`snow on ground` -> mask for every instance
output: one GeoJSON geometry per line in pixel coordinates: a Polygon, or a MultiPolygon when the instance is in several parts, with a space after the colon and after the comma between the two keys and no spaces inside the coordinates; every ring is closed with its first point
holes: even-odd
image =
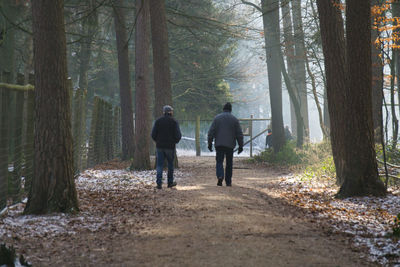
{"type": "MultiPolygon", "coordinates": [[[[22,215],[25,204],[20,203],[8,208],[0,217],[0,240],[4,240],[7,238],[19,239],[19,236],[30,237],[54,237],[62,235],[73,235],[83,230],[87,230],[93,232],[99,231],[108,224],[110,219],[106,216],[100,216],[89,210],[83,211],[76,215],[58,213],[54,214],[34,216],[35,215],[22,215]]],[[[146,171],[108,170],[102,170],[88,169],[79,176],[75,181],[78,194],[86,197],[91,194],[109,192],[132,191],[142,189],[152,189],[155,184],[156,170],[146,171]]],[[[178,182],[184,178],[184,174],[178,170],[175,170],[174,175],[176,181],[178,182]]],[[[167,174],[163,172],[164,182],[167,174]]],[[[88,201],[81,200],[83,203],[88,201]]]]}
{"type": "Polygon", "coordinates": [[[394,219],[400,212],[400,191],[393,188],[389,189],[388,196],[383,198],[368,196],[370,197],[359,197],[343,199],[335,199],[334,196],[338,189],[331,181],[311,179],[305,181],[302,177],[290,176],[283,178],[269,189],[273,190],[269,193],[277,197],[283,197],[291,204],[306,210],[309,217],[318,222],[333,228],[333,232],[339,233],[343,233],[352,238],[353,245],[363,250],[367,250],[368,257],[373,261],[386,266],[400,266],[400,239],[392,236],[392,229],[394,225],[394,219]]]}

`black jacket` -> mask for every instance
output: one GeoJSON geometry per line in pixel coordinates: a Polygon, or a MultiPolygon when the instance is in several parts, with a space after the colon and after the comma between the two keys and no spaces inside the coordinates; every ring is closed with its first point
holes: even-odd
{"type": "Polygon", "coordinates": [[[157,119],[154,124],[151,134],[152,138],[156,143],[156,147],[158,148],[171,149],[175,149],[175,145],[180,141],[181,137],[181,133],[178,122],[170,115],[165,115],[157,119]]]}
{"type": "Polygon", "coordinates": [[[212,144],[213,140],[215,139],[214,147],[227,147],[232,149],[236,146],[236,142],[238,143],[239,147],[243,147],[243,135],[241,127],[238,120],[235,116],[231,114],[231,112],[224,111],[224,112],[217,115],[214,119],[210,128],[208,132],[208,145],[212,144]]]}

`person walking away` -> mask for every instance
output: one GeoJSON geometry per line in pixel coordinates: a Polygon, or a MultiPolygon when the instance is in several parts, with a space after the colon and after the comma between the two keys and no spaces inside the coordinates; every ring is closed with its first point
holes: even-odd
{"type": "Polygon", "coordinates": [[[285,137],[286,141],[289,141],[293,139],[291,132],[289,128],[289,126],[285,126],[285,130],[284,128],[285,133],[285,137]]]}
{"type": "Polygon", "coordinates": [[[270,129],[268,129],[266,139],[266,149],[268,148],[272,148],[272,130],[270,129]]]}
{"type": "Polygon", "coordinates": [[[157,189],[162,189],[162,176],[163,172],[164,160],[167,159],[168,165],[168,172],[167,176],[168,182],[168,189],[177,185],[177,184],[174,180],[173,171],[174,173],[174,164],[173,166],[174,159],[175,145],[180,141],[181,137],[181,133],[179,125],[177,121],[173,117],[173,109],[170,105],[163,106],[163,116],[156,120],[152,129],[151,135],[152,139],[156,142],[156,170],[157,172],[156,177],[157,189]]]}
{"type": "Polygon", "coordinates": [[[226,186],[231,186],[232,182],[233,153],[237,141],[239,147],[238,150],[239,155],[243,150],[243,133],[238,120],[235,116],[231,114],[232,108],[231,104],[228,101],[223,108],[223,112],[217,115],[214,119],[208,131],[208,148],[211,152],[213,151],[212,146],[214,138],[215,140],[214,144],[216,151],[216,175],[218,180],[217,185],[221,187],[224,177],[225,179],[226,186]],[[226,161],[225,176],[224,173],[223,163],[226,156],[226,161]]]}

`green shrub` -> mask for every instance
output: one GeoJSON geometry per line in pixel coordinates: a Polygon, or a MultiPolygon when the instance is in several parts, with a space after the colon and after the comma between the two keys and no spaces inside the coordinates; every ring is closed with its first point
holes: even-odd
{"type": "Polygon", "coordinates": [[[400,213],[395,217],[394,222],[394,224],[392,228],[393,232],[393,236],[398,237],[400,237],[400,213]]]}
{"type": "Polygon", "coordinates": [[[278,153],[274,153],[272,149],[268,149],[264,151],[258,155],[254,157],[254,160],[258,162],[266,162],[281,165],[297,165],[302,163],[305,157],[305,155],[303,151],[296,148],[295,143],[293,142],[287,142],[283,147],[278,153]]]}

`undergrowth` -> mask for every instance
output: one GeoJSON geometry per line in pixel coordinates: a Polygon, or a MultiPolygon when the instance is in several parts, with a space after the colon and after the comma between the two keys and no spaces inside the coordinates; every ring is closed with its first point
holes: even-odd
{"type": "Polygon", "coordinates": [[[318,177],[330,178],[334,179],[336,175],[335,170],[335,166],[333,160],[330,143],[328,142],[322,142],[314,144],[308,143],[304,145],[301,149],[297,148],[294,140],[286,143],[279,153],[274,153],[272,149],[268,149],[254,157],[253,161],[258,162],[264,162],[279,166],[287,167],[296,172],[301,174],[302,178],[307,179],[318,177]]]}

